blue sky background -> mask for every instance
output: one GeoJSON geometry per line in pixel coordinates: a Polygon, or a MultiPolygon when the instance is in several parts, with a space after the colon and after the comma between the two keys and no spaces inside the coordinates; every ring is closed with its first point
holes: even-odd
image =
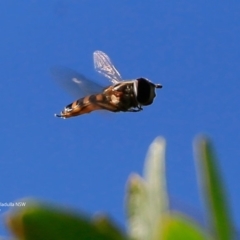
{"type": "MultiPolygon", "coordinates": [[[[50,1],[31,0],[18,1],[0,1],[0,53],[1,70],[0,81],[1,105],[0,130],[1,148],[0,155],[1,195],[0,202],[9,202],[28,196],[37,197],[93,213],[97,211],[107,212],[123,227],[125,219],[123,204],[126,180],[131,172],[142,173],[143,164],[148,147],[155,137],[160,135],[165,137],[167,142],[167,166],[168,188],[172,197],[198,210],[201,206],[197,186],[192,146],[193,138],[200,133],[207,133],[214,142],[223,176],[226,183],[233,216],[238,228],[240,227],[240,187],[239,183],[240,155],[240,127],[239,123],[240,109],[240,16],[240,2],[232,1],[226,3],[202,1],[119,1],[56,0],[50,1]],[[94,113],[66,120],[56,118],[52,115],[61,111],[64,106],[75,100],[55,84],[50,75],[49,70],[53,65],[64,65],[106,84],[110,83],[95,72],[93,66],[92,53],[96,50],[102,50],[108,54],[124,78],[129,79],[143,76],[163,85],[163,89],[158,90],[154,104],[137,113],[100,114],[94,113]]],[[[5,212],[7,208],[1,208],[1,213],[5,212]]],[[[5,233],[2,225],[0,233],[5,233]]]]}

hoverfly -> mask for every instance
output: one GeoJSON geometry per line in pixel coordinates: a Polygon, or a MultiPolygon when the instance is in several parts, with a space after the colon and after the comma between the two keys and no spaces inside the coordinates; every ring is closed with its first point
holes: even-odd
{"type": "Polygon", "coordinates": [[[52,73],[57,81],[78,98],[76,101],[66,106],[60,114],[55,114],[56,117],[64,118],[69,118],[91,112],[97,110],[107,110],[113,112],[138,112],[143,110],[142,106],[151,105],[156,95],[155,90],[157,88],[162,88],[162,84],[155,84],[143,77],[131,80],[122,80],[120,73],[117,70],[112,63],[109,57],[103,51],[95,51],[93,54],[94,65],[96,71],[103,75],[111,81],[112,85],[104,88],[88,79],[84,76],[70,69],[64,68],[59,68],[53,69],[52,73]]]}

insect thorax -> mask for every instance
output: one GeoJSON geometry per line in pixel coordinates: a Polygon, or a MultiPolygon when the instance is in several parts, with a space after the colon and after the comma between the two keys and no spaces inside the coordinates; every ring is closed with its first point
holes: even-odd
{"type": "Polygon", "coordinates": [[[115,85],[108,88],[104,91],[111,103],[112,104],[116,105],[118,107],[119,111],[126,111],[131,108],[136,107],[137,107],[138,104],[137,103],[136,97],[134,93],[134,82],[122,82],[124,83],[119,83],[115,85]]]}

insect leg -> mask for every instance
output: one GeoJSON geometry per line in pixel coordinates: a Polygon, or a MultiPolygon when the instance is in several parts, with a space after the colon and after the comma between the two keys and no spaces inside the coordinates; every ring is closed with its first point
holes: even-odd
{"type": "Polygon", "coordinates": [[[137,106],[137,109],[131,108],[133,109],[128,109],[127,112],[138,112],[143,110],[144,109],[140,106],[137,106]]]}

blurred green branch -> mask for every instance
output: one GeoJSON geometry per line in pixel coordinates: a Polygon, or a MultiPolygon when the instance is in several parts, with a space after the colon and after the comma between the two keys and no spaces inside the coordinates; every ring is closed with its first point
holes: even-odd
{"type": "Polygon", "coordinates": [[[75,240],[79,239],[94,240],[122,240],[126,239],[141,240],[155,240],[159,239],[168,240],[184,240],[188,239],[199,240],[213,239],[218,240],[229,240],[234,239],[234,230],[227,205],[226,197],[214,154],[210,142],[205,138],[199,138],[195,145],[197,154],[197,170],[200,184],[202,188],[203,198],[208,210],[208,217],[209,229],[202,228],[198,223],[185,214],[170,211],[168,201],[168,196],[166,187],[165,164],[165,140],[162,138],[157,138],[151,145],[145,163],[143,178],[137,174],[132,174],[129,178],[127,185],[126,202],[127,215],[128,221],[126,234],[119,230],[112,221],[103,215],[90,219],[80,214],[74,212],[35,201],[28,202],[26,207],[11,209],[7,215],[6,221],[9,229],[17,239],[26,240],[75,240]]]}

